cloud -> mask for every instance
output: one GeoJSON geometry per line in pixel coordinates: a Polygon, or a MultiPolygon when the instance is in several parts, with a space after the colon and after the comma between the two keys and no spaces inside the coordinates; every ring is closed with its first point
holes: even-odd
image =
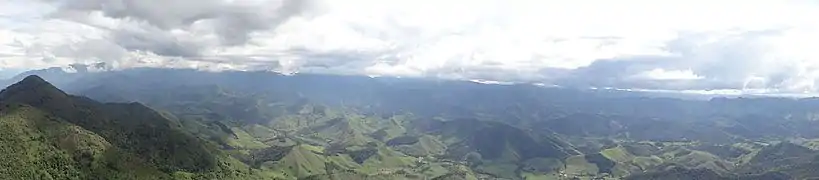
{"type": "MultiPolygon", "coordinates": [[[[248,39],[251,32],[273,28],[277,26],[290,17],[299,15],[310,0],[255,1],[249,0],[228,1],[218,0],[174,0],[170,1],[164,0],[67,0],[58,2],[57,16],[68,13],[85,12],[101,12],[103,16],[116,19],[126,19],[143,22],[149,27],[163,30],[186,29],[197,23],[208,24],[213,32],[220,37],[221,43],[229,45],[237,45],[245,43],[248,39]]],[[[54,0],[46,0],[44,1],[54,3],[54,0]]]]}
{"type": "Polygon", "coordinates": [[[105,62],[120,68],[139,66],[200,68],[213,70],[226,69],[269,70],[284,72],[318,72],[348,74],[387,75],[498,81],[534,82],[570,86],[585,86],[645,89],[695,90],[722,89],[773,89],[784,92],[815,92],[819,71],[819,57],[812,48],[819,47],[819,23],[812,18],[819,16],[819,4],[805,0],[782,1],[770,0],[751,1],[729,0],[720,1],[692,0],[647,1],[641,0],[608,1],[600,0],[444,0],[129,0],[7,0],[9,5],[0,7],[0,68],[37,68],[75,63],[105,62]]]}
{"type": "Polygon", "coordinates": [[[690,70],[668,70],[658,68],[635,75],[635,78],[639,79],[656,80],[692,80],[703,79],[704,77],[695,74],[690,70]]]}

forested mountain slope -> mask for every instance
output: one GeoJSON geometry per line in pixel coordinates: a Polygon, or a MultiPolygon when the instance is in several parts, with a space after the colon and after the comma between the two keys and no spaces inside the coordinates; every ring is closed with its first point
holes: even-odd
{"type": "Polygon", "coordinates": [[[819,162],[819,99],[753,98],[716,98],[705,100],[646,97],[651,95],[628,92],[543,87],[523,84],[494,85],[469,82],[398,78],[377,78],[350,76],[308,75],[287,76],[268,72],[203,72],[191,70],[152,69],[133,69],[98,73],[76,73],[62,77],[59,71],[28,72],[54,78],[55,84],[68,92],[88,97],[69,95],[38,76],[28,76],[0,93],[4,133],[2,148],[8,158],[22,159],[23,166],[5,165],[1,173],[26,172],[28,177],[41,176],[86,178],[94,176],[154,179],[169,178],[217,179],[610,179],[807,179],[819,177],[813,170],[819,162]],[[37,164],[44,158],[66,165],[37,164]],[[36,151],[44,154],[21,153],[36,151]]]}

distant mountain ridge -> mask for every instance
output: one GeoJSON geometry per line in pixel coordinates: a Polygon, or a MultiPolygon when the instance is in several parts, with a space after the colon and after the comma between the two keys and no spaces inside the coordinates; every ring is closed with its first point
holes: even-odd
{"type": "Polygon", "coordinates": [[[63,67],[54,67],[43,69],[25,71],[7,79],[0,79],[0,86],[8,86],[16,82],[22,81],[24,79],[29,76],[35,75],[39,77],[44,77],[58,84],[58,86],[62,86],[64,84],[68,84],[83,77],[89,73],[93,73],[108,72],[114,70],[111,66],[103,62],[87,64],[71,64],[67,66],[63,67]]]}
{"type": "Polygon", "coordinates": [[[819,146],[819,98],[713,98],[708,101],[645,97],[627,92],[550,88],[528,85],[495,85],[456,81],[301,74],[288,76],[265,72],[203,72],[191,70],[151,69],[129,70],[80,74],[73,80],[52,84],[36,76],[24,79],[0,93],[0,102],[27,105],[23,109],[44,112],[105,139],[111,146],[144,159],[145,166],[161,175],[201,177],[255,177],[263,179],[334,178],[438,179],[453,178],[557,179],[565,178],[652,179],[732,179],[755,178],[807,179],[819,177],[815,170],[819,146]],[[67,95],[80,94],[90,98],[67,95]]]}

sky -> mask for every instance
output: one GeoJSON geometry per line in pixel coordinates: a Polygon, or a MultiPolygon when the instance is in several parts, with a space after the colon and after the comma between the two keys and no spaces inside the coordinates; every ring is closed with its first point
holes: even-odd
{"type": "Polygon", "coordinates": [[[285,73],[304,72],[435,78],[549,84],[564,86],[691,91],[723,90],[782,93],[813,93],[819,90],[819,22],[819,0],[461,0],[0,0],[0,75],[26,70],[81,63],[103,62],[115,69],[139,67],[195,68],[205,70],[267,70],[285,73]]]}

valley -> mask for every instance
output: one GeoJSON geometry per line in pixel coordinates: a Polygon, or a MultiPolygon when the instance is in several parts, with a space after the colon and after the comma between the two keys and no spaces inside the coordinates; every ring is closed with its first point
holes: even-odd
{"type": "Polygon", "coordinates": [[[267,72],[213,72],[149,68],[109,72],[73,73],[54,71],[29,72],[4,82],[10,86],[0,93],[0,151],[4,159],[14,159],[17,164],[0,164],[0,178],[21,177],[49,179],[417,179],[704,179],[809,179],[819,177],[819,142],[819,99],[808,98],[798,99],[765,97],[716,98],[701,100],[649,97],[632,93],[542,87],[524,84],[494,85],[458,81],[318,75],[311,74],[288,76],[267,72]]]}

